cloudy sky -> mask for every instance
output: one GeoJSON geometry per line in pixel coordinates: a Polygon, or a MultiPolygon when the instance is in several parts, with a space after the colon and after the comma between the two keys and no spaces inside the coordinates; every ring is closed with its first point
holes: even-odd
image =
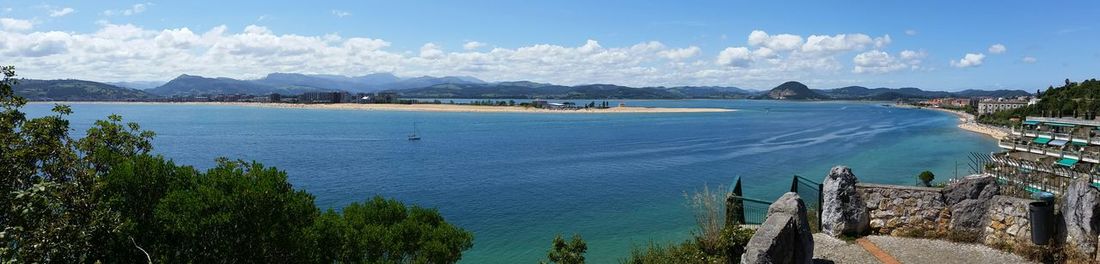
{"type": "Polygon", "coordinates": [[[278,3],[235,1],[114,2],[108,1],[0,1],[0,64],[15,65],[22,77],[41,79],[72,78],[105,81],[165,81],[181,74],[255,79],[272,72],[285,72],[357,75],[387,71],[399,76],[444,75],[469,75],[489,81],[527,80],[563,84],[610,83],[637,86],[714,85],[766,89],[788,80],[799,80],[817,89],[851,85],[899,87],[908,86],[939,90],[986,89],[1006,88],[1032,90],[1069,79],[1096,78],[1100,71],[1100,25],[1093,15],[1100,13],[1100,2],[958,1],[850,1],[845,3],[752,1],[669,1],[665,3],[637,3],[642,1],[408,1],[331,1],[278,3]]]}

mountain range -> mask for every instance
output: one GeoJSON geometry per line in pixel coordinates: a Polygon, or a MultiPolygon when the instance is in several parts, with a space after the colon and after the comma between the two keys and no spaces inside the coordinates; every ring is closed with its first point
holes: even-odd
{"type": "Polygon", "coordinates": [[[260,79],[244,80],[229,78],[212,78],[184,74],[158,86],[156,82],[117,82],[111,84],[79,80],[25,80],[15,87],[16,93],[32,100],[138,100],[162,97],[178,97],[229,94],[267,95],[273,93],[293,95],[314,91],[345,91],[354,93],[384,91],[395,92],[407,98],[518,98],[569,99],[735,99],[739,98],[793,100],[888,100],[951,97],[1007,97],[1026,96],[1031,94],[1021,90],[967,90],[958,92],[928,91],[916,88],[870,88],[859,86],[852,86],[830,89],[811,89],[798,81],[787,82],[767,91],[752,90],[735,87],[707,86],[648,87],[632,87],[609,84],[591,84],[570,86],[524,81],[499,82],[491,83],[469,76],[421,77],[403,78],[387,73],[378,73],[351,77],[347,76],[288,73],[271,73],[260,79]]]}
{"type": "Polygon", "coordinates": [[[336,75],[312,75],[293,73],[271,73],[263,78],[252,80],[241,80],[229,78],[210,78],[184,74],[160,86],[146,90],[151,93],[162,96],[190,96],[220,94],[241,94],[264,95],[274,93],[294,95],[314,91],[346,91],[354,93],[415,88],[447,83],[460,84],[482,84],[486,82],[472,77],[457,77],[453,76],[439,77],[426,76],[403,79],[388,73],[379,73],[352,77],[336,75]]]}
{"type": "Polygon", "coordinates": [[[80,80],[43,80],[21,79],[13,88],[15,94],[31,100],[40,101],[102,101],[125,100],[136,100],[156,98],[157,96],[142,90],[121,87],[103,83],[80,80]]]}
{"type": "Polygon", "coordinates": [[[983,97],[1008,97],[1031,96],[1028,92],[1020,90],[966,90],[958,92],[932,91],[927,91],[917,88],[910,87],[900,88],[870,88],[859,86],[852,86],[829,89],[811,89],[799,82],[791,81],[782,84],[764,93],[752,96],[750,98],[759,99],[796,100],[861,100],[884,101],[907,99],[923,99],[953,97],[960,98],[983,97]]]}

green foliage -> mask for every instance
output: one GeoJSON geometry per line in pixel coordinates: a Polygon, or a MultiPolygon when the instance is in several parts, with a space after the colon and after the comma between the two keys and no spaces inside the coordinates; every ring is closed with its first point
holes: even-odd
{"type": "Polygon", "coordinates": [[[326,254],[336,258],[323,261],[378,263],[455,263],[461,258],[461,252],[472,247],[472,234],[446,223],[437,210],[424,208],[417,206],[408,207],[396,200],[375,197],[363,203],[353,203],[344,208],[342,215],[331,210],[322,215],[314,226],[314,233],[326,237],[330,237],[332,241],[322,241],[336,254],[326,254]],[[342,245],[333,245],[334,241],[342,241],[342,245]]]}
{"type": "Polygon", "coordinates": [[[989,124],[1010,126],[1019,125],[1019,121],[1012,122],[1012,118],[1022,119],[1028,116],[1067,117],[1094,118],[1100,111],[1100,82],[1095,79],[1091,79],[1078,83],[1072,82],[1067,79],[1064,85],[1059,87],[1050,87],[1039,96],[1040,101],[1036,104],[979,117],[979,122],[989,124]]]}
{"type": "Polygon", "coordinates": [[[54,115],[29,119],[19,110],[27,101],[13,93],[11,85],[16,81],[13,67],[2,67],[4,78],[0,83],[0,229],[0,262],[55,262],[68,263],[113,262],[204,263],[247,262],[280,263],[455,263],[472,244],[472,233],[446,223],[436,209],[427,209],[377,197],[362,204],[354,203],[343,210],[342,215],[331,209],[323,213],[315,206],[313,196],[292,186],[287,180],[286,173],[259,163],[219,159],[217,166],[204,172],[150,154],[154,134],[115,115],[95,123],[79,141],[69,137],[69,123],[64,117],[72,112],[68,106],[58,105],[53,108],[54,115]]]}
{"type": "Polygon", "coordinates": [[[722,229],[722,239],[718,244],[719,248],[716,250],[707,248],[711,246],[701,244],[699,239],[688,240],[678,244],[662,245],[650,242],[645,248],[634,246],[629,257],[620,261],[620,263],[642,264],[689,263],[740,263],[740,257],[744,252],[744,248],[753,235],[755,230],[733,225],[722,229]]]}
{"type": "MultiPolygon", "coordinates": [[[[756,230],[744,228],[738,223],[728,223],[724,221],[725,201],[724,195],[705,186],[702,190],[690,195],[684,194],[696,218],[697,232],[693,232],[694,238],[681,243],[664,246],[651,242],[644,248],[634,247],[628,258],[619,262],[624,263],[738,263],[746,245],[756,230]]],[[[715,190],[720,190],[725,188],[719,187],[715,190]]]]}
{"type": "Polygon", "coordinates": [[[552,247],[547,254],[548,258],[551,263],[566,264],[581,264],[585,263],[585,259],[584,255],[587,250],[587,245],[586,243],[579,234],[574,234],[571,240],[567,242],[560,233],[552,240],[552,247]]]}
{"type": "Polygon", "coordinates": [[[125,88],[97,82],[78,80],[21,80],[19,84],[13,87],[15,94],[33,100],[77,101],[92,100],[135,100],[155,98],[156,96],[140,90],[125,88]]]}
{"type": "Polygon", "coordinates": [[[935,175],[930,171],[926,171],[921,172],[918,176],[918,179],[926,186],[931,186],[931,182],[935,179],[935,175]]]}

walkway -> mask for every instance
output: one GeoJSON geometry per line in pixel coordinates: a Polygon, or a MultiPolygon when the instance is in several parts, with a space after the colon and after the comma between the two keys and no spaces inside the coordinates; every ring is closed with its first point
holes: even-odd
{"type": "Polygon", "coordinates": [[[974,244],[956,243],[948,241],[884,236],[868,236],[855,241],[846,241],[830,237],[817,232],[814,236],[815,249],[814,256],[816,263],[877,263],[892,264],[897,263],[932,264],[967,263],[1034,263],[1012,254],[996,250],[983,245],[974,244]]]}

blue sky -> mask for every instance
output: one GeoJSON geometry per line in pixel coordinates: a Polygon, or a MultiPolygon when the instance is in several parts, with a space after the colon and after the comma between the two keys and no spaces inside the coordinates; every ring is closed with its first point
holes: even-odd
{"type": "Polygon", "coordinates": [[[788,80],[799,80],[817,89],[851,85],[899,87],[910,86],[939,90],[1011,88],[1033,90],[1070,79],[1096,78],[1100,64],[1100,23],[1093,17],[1100,9],[1097,1],[1026,2],[1022,1],[931,1],[909,2],[888,1],[804,2],[778,1],[672,1],[661,3],[622,1],[341,1],[268,3],[256,1],[187,1],[165,2],[103,1],[0,1],[0,63],[16,65],[24,78],[75,78],[105,81],[168,80],[182,73],[255,79],[271,72],[290,72],[359,75],[376,72],[391,72],[401,76],[440,75],[469,75],[490,81],[529,80],[564,84],[611,83],[639,86],[716,85],[766,89],[788,80]]]}

